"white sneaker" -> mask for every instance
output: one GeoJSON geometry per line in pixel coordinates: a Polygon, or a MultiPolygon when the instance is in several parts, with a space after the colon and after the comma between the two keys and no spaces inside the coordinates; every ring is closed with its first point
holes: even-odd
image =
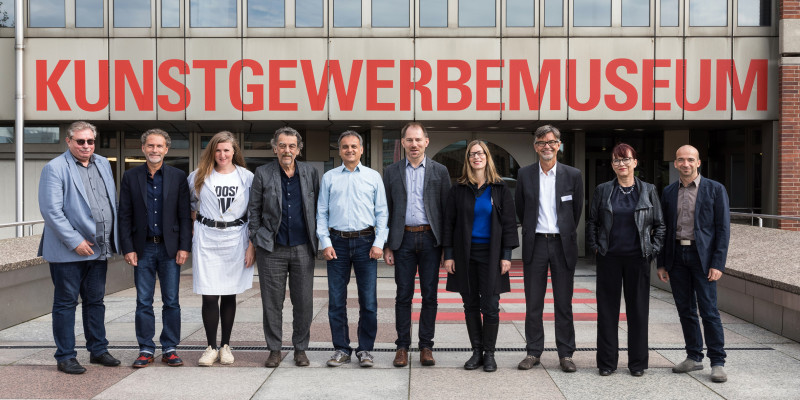
{"type": "Polygon", "coordinates": [[[219,358],[219,351],[215,349],[210,346],[208,346],[200,358],[198,362],[198,366],[212,366],[215,361],[219,358]]]}
{"type": "Polygon", "coordinates": [[[234,357],[232,354],[230,347],[227,344],[220,348],[219,352],[220,364],[225,365],[229,365],[234,363],[234,357]]]}

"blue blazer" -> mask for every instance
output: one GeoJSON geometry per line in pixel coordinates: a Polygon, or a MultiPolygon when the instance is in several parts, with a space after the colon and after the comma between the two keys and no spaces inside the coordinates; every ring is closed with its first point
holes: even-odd
{"type": "MultiPolygon", "coordinates": [[[[696,245],[704,273],[707,274],[711,267],[724,273],[730,236],[730,219],[729,200],[725,187],[720,183],[702,176],[698,189],[695,207],[694,224],[694,232],[696,245]]],[[[664,249],[658,256],[658,267],[669,271],[674,263],[674,251],[676,243],[677,209],[679,180],[664,188],[661,201],[666,227],[666,233],[664,249]]]]}
{"type": "MultiPolygon", "coordinates": [[[[37,255],[51,263],[76,262],[97,259],[100,255],[96,240],[96,224],[92,217],[86,191],[80,173],[73,157],[69,150],[47,163],[42,170],[38,194],[39,206],[45,225],[37,255]],[[74,250],[84,239],[96,244],[91,247],[95,254],[88,256],[80,256],[74,250]]],[[[94,160],[105,185],[112,208],[113,221],[112,244],[112,252],[116,252],[119,247],[117,241],[117,210],[116,189],[110,164],[106,158],[95,154],[94,160]]]]}
{"type": "MultiPolygon", "coordinates": [[[[170,258],[174,258],[178,250],[191,251],[192,243],[192,227],[190,199],[190,194],[185,171],[163,164],[162,169],[163,178],[162,207],[162,234],[167,253],[170,258]]],[[[146,179],[148,172],[147,165],[143,164],[125,172],[122,179],[120,191],[119,217],[121,254],[136,252],[140,258],[145,247],[148,230],[148,220],[146,179]]]]}

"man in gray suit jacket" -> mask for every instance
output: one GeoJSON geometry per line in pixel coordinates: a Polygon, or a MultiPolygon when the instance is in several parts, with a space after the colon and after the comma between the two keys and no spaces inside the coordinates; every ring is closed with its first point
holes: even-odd
{"type": "Polygon", "coordinates": [[[265,164],[257,168],[252,184],[248,211],[250,239],[256,246],[256,253],[263,312],[263,327],[266,341],[270,354],[265,363],[266,367],[273,368],[278,367],[281,361],[282,333],[282,313],[288,274],[290,297],[293,307],[293,331],[294,361],[297,366],[309,366],[309,361],[305,353],[309,342],[313,308],[313,292],[314,262],[317,250],[316,221],[317,196],[319,189],[319,175],[315,168],[296,159],[303,147],[302,137],[294,128],[282,127],[275,132],[271,144],[274,152],[278,157],[277,161],[265,164]]]}
{"type": "Polygon", "coordinates": [[[406,158],[386,167],[383,177],[389,211],[389,234],[384,251],[384,258],[387,264],[395,266],[395,280],[397,287],[395,310],[397,336],[397,350],[393,365],[397,367],[408,365],[408,349],[411,343],[411,307],[415,284],[415,275],[419,272],[422,300],[419,333],[420,363],[425,366],[436,365],[432,353],[437,307],[437,295],[442,252],[441,248],[443,217],[447,196],[451,185],[448,171],[443,165],[426,157],[425,150],[429,142],[428,134],[420,122],[410,122],[402,130],[402,144],[406,152],[406,158]]]}
{"type": "Polygon", "coordinates": [[[573,293],[574,273],[578,255],[577,228],[583,210],[584,198],[584,188],[580,170],[557,162],[557,156],[560,146],[560,131],[552,126],[546,125],[537,129],[534,134],[534,147],[540,161],[520,169],[515,193],[517,214],[522,225],[523,267],[526,304],[526,320],[525,327],[527,356],[519,363],[518,368],[527,370],[538,364],[543,350],[544,339],[543,324],[543,310],[549,269],[552,280],[555,314],[555,328],[556,344],[562,372],[576,372],[576,367],[571,358],[575,349],[575,334],[571,302],[573,293]]]}
{"type": "Polygon", "coordinates": [[[50,161],[42,171],[38,196],[40,211],[45,223],[38,254],[50,263],[51,276],[54,286],[54,296],[52,314],[53,334],[57,349],[55,356],[58,370],[70,374],[81,374],[87,370],[76,361],[74,324],[78,296],[82,301],[82,314],[86,347],[90,354],[90,362],[107,366],[118,366],[121,362],[108,353],[104,322],[105,307],[103,302],[106,281],[107,261],[118,249],[116,232],[117,226],[116,190],[110,165],[107,159],[94,153],[97,132],[94,126],[86,122],[79,121],[68,126],[66,142],[69,150],[50,161]]]}

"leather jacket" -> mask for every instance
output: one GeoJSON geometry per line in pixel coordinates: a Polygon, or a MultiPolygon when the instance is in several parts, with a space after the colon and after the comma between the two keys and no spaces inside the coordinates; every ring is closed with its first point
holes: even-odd
{"type": "MultiPolygon", "coordinates": [[[[634,220],[639,234],[642,256],[650,260],[661,251],[665,236],[665,224],[662,210],[655,186],[635,178],[635,186],[640,196],[634,212],[634,220]]],[[[586,226],[587,242],[591,249],[602,255],[606,254],[608,247],[614,215],[611,204],[611,194],[618,185],[616,178],[596,186],[586,226]]]]}

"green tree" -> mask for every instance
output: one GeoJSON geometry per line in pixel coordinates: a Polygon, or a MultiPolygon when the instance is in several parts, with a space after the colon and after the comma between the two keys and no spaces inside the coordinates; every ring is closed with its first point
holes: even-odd
{"type": "Polygon", "coordinates": [[[7,11],[4,9],[2,0],[1,2],[0,0],[0,27],[9,27],[8,22],[10,18],[7,11]]]}

